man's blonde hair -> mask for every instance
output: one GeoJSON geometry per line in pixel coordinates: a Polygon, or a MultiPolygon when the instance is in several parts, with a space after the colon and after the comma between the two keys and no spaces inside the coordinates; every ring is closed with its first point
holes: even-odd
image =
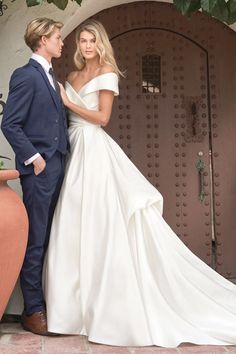
{"type": "Polygon", "coordinates": [[[26,31],[24,36],[25,42],[30,49],[34,52],[38,49],[40,45],[39,43],[42,36],[45,36],[49,38],[52,34],[55,28],[59,28],[58,29],[62,28],[63,24],[63,23],[46,18],[37,18],[33,20],[27,25],[26,31]]]}

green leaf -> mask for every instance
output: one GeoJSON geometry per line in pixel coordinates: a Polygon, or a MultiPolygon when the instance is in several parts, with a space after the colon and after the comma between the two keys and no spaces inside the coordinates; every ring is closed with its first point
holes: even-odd
{"type": "MultiPolygon", "coordinates": [[[[51,0],[53,1],[49,1],[55,4],[59,9],[64,10],[68,4],[68,0],[51,0]]],[[[49,2],[48,0],[46,1],[49,2]]]]}
{"type": "Polygon", "coordinates": [[[174,4],[176,7],[183,15],[190,14],[200,9],[200,0],[173,0],[174,4]]]}
{"type": "Polygon", "coordinates": [[[226,2],[223,0],[217,0],[217,3],[211,13],[214,17],[222,21],[227,23],[229,16],[229,11],[226,2]]]}
{"type": "Polygon", "coordinates": [[[180,0],[174,0],[173,2],[179,12],[180,11],[184,16],[187,12],[188,6],[186,6],[186,1],[180,0]]]}
{"type": "Polygon", "coordinates": [[[231,13],[236,12],[236,0],[229,0],[227,4],[228,8],[230,12],[231,13]]]}
{"type": "Polygon", "coordinates": [[[227,2],[227,6],[228,8],[229,14],[227,22],[227,24],[232,24],[236,22],[236,0],[230,0],[227,2]]]}
{"type": "Polygon", "coordinates": [[[204,11],[210,14],[211,14],[215,7],[216,5],[217,7],[218,0],[201,0],[201,6],[203,10],[204,11]]]}
{"type": "Polygon", "coordinates": [[[236,12],[232,12],[234,13],[230,13],[228,19],[227,20],[227,24],[230,25],[236,22],[236,12]]]}
{"type": "Polygon", "coordinates": [[[229,12],[229,15],[227,20],[227,24],[230,24],[228,25],[235,23],[236,21],[236,11],[232,12],[229,12]]]}
{"type": "Polygon", "coordinates": [[[201,4],[200,0],[194,0],[190,1],[189,10],[189,14],[190,12],[192,13],[197,11],[201,8],[201,4]]]}
{"type": "Polygon", "coordinates": [[[82,0],[75,0],[77,4],[81,6],[82,0]]]}
{"type": "Polygon", "coordinates": [[[29,7],[33,6],[40,5],[45,1],[43,0],[26,0],[27,6],[29,7]]]}

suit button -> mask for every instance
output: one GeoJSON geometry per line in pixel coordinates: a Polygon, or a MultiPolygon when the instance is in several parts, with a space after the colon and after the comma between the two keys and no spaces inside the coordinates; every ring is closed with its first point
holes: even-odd
{"type": "Polygon", "coordinates": [[[54,140],[57,141],[58,139],[58,137],[55,137],[54,140]]]}
{"type": "Polygon", "coordinates": [[[58,119],[56,119],[55,122],[58,123],[58,119]]]}

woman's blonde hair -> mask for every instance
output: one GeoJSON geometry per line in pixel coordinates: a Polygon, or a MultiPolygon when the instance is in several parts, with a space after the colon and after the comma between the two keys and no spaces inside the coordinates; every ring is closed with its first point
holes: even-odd
{"type": "Polygon", "coordinates": [[[45,36],[49,38],[52,34],[55,28],[59,28],[58,29],[62,28],[63,24],[61,22],[55,21],[51,19],[45,18],[37,18],[33,20],[27,25],[26,31],[24,36],[25,42],[30,48],[34,53],[39,47],[40,45],[40,40],[42,36],[45,36]]]}
{"type": "Polygon", "coordinates": [[[109,64],[117,75],[124,75],[119,69],[117,65],[114,57],[114,53],[106,31],[103,25],[98,21],[91,19],[82,23],[78,28],[76,32],[76,41],[77,47],[76,51],[74,55],[74,61],[76,66],[80,71],[84,68],[86,63],[81,53],[79,46],[80,36],[81,32],[86,31],[94,35],[96,48],[100,59],[99,60],[100,65],[109,64]]]}

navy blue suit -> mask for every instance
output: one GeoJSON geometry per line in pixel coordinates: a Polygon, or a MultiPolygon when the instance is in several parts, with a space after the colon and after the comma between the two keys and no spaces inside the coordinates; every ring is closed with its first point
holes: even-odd
{"type": "Polygon", "coordinates": [[[29,63],[22,67],[15,70],[10,81],[9,94],[4,111],[1,127],[4,134],[15,152],[16,158],[16,167],[19,171],[23,193],[23,199],[29,216],[29,236],[25,258],[21,273],[21,286],[24,298],[26,314],[31,314],[44,309],[44,300],[42,288],[42,271],[45,252],[47,248],[52,218],[64,175],[64,158],[69,147],[65,109],[59,96],[51,85],[43,68],[37,61],[30,59],[29,63]],[[38,152],[41,154],[46,162],[46,169],[36,176],[32,164],[25,166],[24,162],[38,152]]]}

